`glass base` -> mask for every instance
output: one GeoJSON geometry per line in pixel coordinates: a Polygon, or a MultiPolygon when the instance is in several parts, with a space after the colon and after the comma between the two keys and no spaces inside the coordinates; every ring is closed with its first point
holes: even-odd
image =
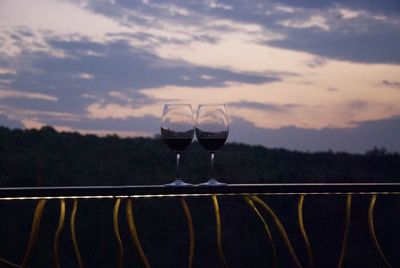
{"type": "Polygon", "coordinates": [[[183,181],[180,179],[176,179],[172,182],[164,185],[167,186],[187,186],[192,185],[191,183],[187,183],[183,181]]]}
{"type": "Polygon", "coordinates": [[[217,181],[219,180],[214,179],[210,179],[210,180],[204,183],[198,184],[201,186],[223,186],[228,184],[221,182],[217,181]]]}

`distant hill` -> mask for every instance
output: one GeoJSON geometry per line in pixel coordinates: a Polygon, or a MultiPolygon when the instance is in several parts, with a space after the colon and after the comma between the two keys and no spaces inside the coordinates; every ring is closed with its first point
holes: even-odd
{"type": "MultiPolygon", "coordinates": [[[[72,185],[112,185],[135,184],[162,184],[171,181],[175,174],[175,155],[157,138],[120,138],[116,136],[99,137],[92,135],[58,132],[49,126],[38,130],[12,130],[0,126],[0,186],[72,185]]],[[[400,179],[400,154],[390,153],[383,149],[374,149],[362,155],[356,154],[325,152],[313,153],[289,151],[282,149],[268,149],[264,147],[230,143],[224,146],[216,155],[215,165],[216,173],[221,180],[230,183],[304,182],[344,182],[348,181],[359,182],[392,182],[400,179]]],[[[203,182],[208,178],[209,156],[197,142],[193,142],[182,156],[182,172],[186,180],[195,183],[203,182]]]]}

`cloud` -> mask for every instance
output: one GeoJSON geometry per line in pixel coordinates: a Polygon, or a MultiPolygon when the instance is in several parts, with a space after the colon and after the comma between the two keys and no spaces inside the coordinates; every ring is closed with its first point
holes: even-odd
{"type": "Polygon", "coordinates": [[[400,54],[395,47],[400,41],[399,15],[390,13],[387,14],[379,12],[378,9],[371,9],[368,5],[355,8],[349,3],[337,3],[326,5],[316,5],[311,8],[303,8],[298,12],[285,17],[276,19],[275,24],[284,27],[280,29],[274,28],[274,30],[282,33],[286,33],[285,38],[278,40],[272,40],[267,42],[267,44],[289,49],[305,51],[311,53],[335,59],[360,62],[377,63],[400,63],[400,54]]]}
{"type": "Polygon", "coordinates": [[[72,122],[68,125],[74,128],[83,128],[93,130],[102,130],[121,132],[119,131],[125,132],[134,131],[138,132],[142,131],[147,133],[158,134],[160,130],[160,120],[161,112],[157,116],[148,115],[146,116],[133,118],[133,117],[123,119],[121,118],[117,119],[107,118],[102,119],[96,118],[85,118],[84,120],[72,122]]]}
{"type": "Polygon", "coordinates": [[[296,8],[290,6],[278,4],[279,5],[275,6],[275,10],[280,12],[289,13],[294,13],[296,12],[296,8]]]}
{"type": "Polygon", "coordinates": [[[396,88],[400,88],[400,82],[394,81],[384,80],[383,79],[382,84],[388,87],[396,88]]]}
{"type": "MultiPolygon", "coordinates": [[[[135,40],[136,44],[151,46],[160,54],[165,43],[156,40],[164,39],[189,46],[199,38],[215,42],[228,33],[238,33],[237,39],[247,31],[243,27],[258,27],[257,31],[253,32],[252,42],[264,42],[269,45],[303,51],[336,59],[363,62],[393,63],[400,62],[400,53],[395,45],[400,42],[399,15],[395,10],[400,10],[399,5],[390,0],[377,3],[370,1],[323,1],[317,4],[310,1],[298,1],[286,0],[277,2],[269,1],[262,3],[234,1],[227,3],[221,1],[191,2],[182,2],[173,0],[164,5],[156,2],[142,3],[142,1],[118,1],[113,4],[107,1],[89,1],[85,8],[96,14],[100,14],[124,25],[131,34],[145,33],[154,37],[145,41],[135,40]],[[183,14],[191,14],[188,16],[177,16],[172,10],[184,10],[183,14]],[[379,47],[384,49],[378,53],[370,53],[379,47]],[[226,21],[225,26],[218,25],[218,21],[226,21]],[[256,32],[261,33],[256,36],[256,32]]],[[[162,56],[169,55],[165,52],[162,56]]]]}
{"type": "Polygon", "coordinates": [[[261,145],[271,148],[285,148],[293,150],[308,151],[324,151],[328,150],[339,151],[345,151],[355,153],[363,153],[376,147],[380,148],[384,147],[392,151],[400,152],[400,143],[397,141],[400,134],[400,117],[381,120],[358,122],[356,127],[352,128],[325,128],[320,130],[294,127],[292,126],[275,129],[261,129],[244,120],[237,118],[231,123],[228,141],[242,142],[261,145]]]}
{"type": "Polygon", "coordinates": [[[229,107],[242,108],[247,108],[265,111],[269,112],[280,113],[290,112],[290,110],[294,108],[301,107],[301,105],[295,104],[280,104],[266,103],[254,102],[246,101],[243,101],[239,102],[229,103],[229,107]]]}
{"type": "Polygon", "coordinates": [[[11,128],[23,128],[24,126],[21,121],[15,120],[14,119],[10,119],[7,115],[1,113],[1,110],[0,113],[0,126],[5,126],[11,128]]]}
{"type": "Polygon", "coordinates": [[[399,14],[400,10],[400,6],[399,6],[397,1],[389,0],[373,1],[375,0],[364,0],[348,1],[344,0],[326,1],[307,1],[285,0],[278,1],[282,4],[298,8],[309,9],[326,9],[333,8],[338,6],[343,8],[346,7],[349,9],[358,10],[362,9],[363,10],[373,11],[378,12],[399,14]]]}
{"type": "Polygon", "coordinates": [[[314,57],[314,58],[306,62],[306,65],[311,68],[320,68],[329,62],[327,58],[321,57],[314,57]]]}
{"type": "Polygon", "coordinates": [[[80,115],[72,113],[60,112],[47,110],[31,109],[15,107],[7,105],[0,104],[0,114],[12,115],[12,118],[21,122],[26,119],[34,119],[41,118],[41,120],[52,119],[63,121],[67,121],[71,122],[80,120],[80,115]]]}
{"type": "Polygon", "coordinates": [[[83,79],[91,80],[94,79],[94,75],[89,73],[80,73],[76,74],[76,77],[83,79]]]}
{"type": "Polygon", "coordinates": [[[352,19],[356,18],[360,16],[360,12],[357,12],[357,11],[345,8],[339,8],[338,10],[342,18],[346,20],[348,19],[352,19]]]}
{"type": "Polygon", "coordinates": [[[377,77],[383,76],[395,80],[399,72],[398,68],[345,63],[328,61],[328,63],[319,68],[306,69],[309,75],[285,77],[280,81],[264,84],[234,84],[224,87],[216,87],[196,88],[184,86],[172,86],[157,88],[147,88],[140,91],[143,95],[160,103],[165,102],[173,102],[177,100],[194,104],[211,102],[228,103],[231,116],[237,116],[253,123],[258,127],[271,128],[277,128],[290,125],[294,126],[320,129],[326,127],[353,127],[355,121],[375,120],[400,115],[400,108],[394,100],[399,99],[399,92],[394,90],[385,91],[385,95],[380,92],[385,86],[376,84],[377,77]]]}
{"type": "Polygon", "coordinates": [[[57,97],[45,94],[30,92],[21,91],[13,90],[6,90],[0,89],[0,99],[13,98],[18,98],[35,99],[39,100],[52,101],[54,102],[58,100],[58,98],[57,97]]]}
{"type": "Polygon", "coordinates": [[[60,59],[51,57],[47,58],[43,57],[37,60],[35,66],[43,70],[69,72],[75,73],[84,74],[90,74],[90,78],[100,79],[113,77],[115,83],[123,84],[123,87],[131,87],[135,88],[154,87],[160,85],[189,85],[197,87],[217,85],[222,85],[228,81],[234,81],[248,83],[264,83],[270,81],[277,81],[277,77],[254,73],[244,73],[236,72],[219,68],[211,68],[192,65],[183,61],[163,59],[154,54],[148,52],[131,46],[125,41],[121,40],[108,43],[99,43],[85,40],[75,41],[70,41],[50,40],[49,42],[54,48],[61,49],[72,58],[60,59]],[[88,50],[103,55],[100,57],[89,55],[82,55],[82,51],[88,50]],[[183,76],[189,77],[183,81],[179,78],[183,76]],[[158,79],[149,79],[151,76],[158,79]],[[204,79],[205,76],[210,79],[204,79]]]}
{"type": "Polygon", "coordinates": [[[237,72],[221,68],[214,68],[198,66],[179,60],[168,60],[138,48],[132,47],[125,39],[108,43],[100,43],[83,37],[72,40],[64,40],[48,35],[47,42],[51,48],[62,52],[66,57],[56,57],[51,54],[25,51],[23,55],[7,59],[11,65],[19,61],[20,57],[27,58],[26,62],[18,63],[17,70],[14,74],[6,73],[10,90],[1,92],[0,97],[20,97],[7,104],[32,109],[43,108],[43,103],[32,102],[28,103],[20,99],[23,97],[32,99],[52,101],[58,100],[57,104],[46,104],[47,109],[56,111],[82,113],[86,111],[86,107],[93,103],[93,98],[99,100],[112,98],[107,92],[118,91],[134,99],[134,101],[141,105],[145,104],[143,97],[137,91],[144,88],[155,88],[170,85],[197,87],[224,86],[231,82],[258,84],[276,81],[280,79],[278,75],[246,72],[237,72]],[[80,97],[83,95],[92,97],[92,99],[80,97]]]}
{"type": "Polygon", "coordinates": [[[103,105],[98,103],[94,103],[94,104],[89,105],[86,109],[89,118],[104,119],[110,118],[117,119],[135,118],[140,117],[143,115],[141,111],[143,109],[133,107],[129,105],[122,105],[114,103],[108,103],[103,105]]]}
{"type": "Polygon", "coordinates": [[[87,117],[74,121],[65,121],[54,118],[47,118],[40,121],[38,120],[24,120],[24,127],[31,128],[40,128],[47,125],[50,125],[60,131],[70,132],[75,131],[85,134],[93,134],[102,136],[116,134],[122,137],[135,137],[139,136],[146,137],[154,136],[154,134],[158,134],[160,130],[160,118],[153,116],[146,116],[142,117],[121,119],[123,118],[91,118],[87,117]]]}
{"type": "Polygon", "coordinates": [[[390,34],[384,31],[373,33],[364,33],[358,32],[342,34],[330,33],[316,33],[309,31],[301,30],[303,31],[293,31],[288,35],[288,39],[281,41],[272,41],[268,44],[283,48],[301,50],[318,55],[345,61],[349,61],[371,63],[384,63],[395,64],[400,63],[400,54],[395,51],[397,45],[400,41],[400,36],[397,31],[390,34]],[[377,53],[370,53],[374,51],[377,53]]]}
{"type": "Polygon", "coordinates": [[[217,8],[218,9],[228,10],[232,10],[235,8],[231,5],[227,5],[227,4],[220,3],[214,0],[210,0],[206,1],[206,2],[208,6],[209,7],[213,9],[217,8]]]}
{"type": "MultiPolygon", "coordinates": [[[[84,5],[74,4],[70,1],[38,0],[34,3],[30,1],[18,0],[4,0],[1,5],[3,15],[2,24],[5,28],[10,29],[23,25],[36,31],[45,29],[49,31],[56,32],[61,34],[82,33],[100,36],[107,32],[120,31],[125,28],[116,22],[106,17],[92,12],[88,12],[84,5]],[[17,20],[14,18],[23,18],[23,20],[17,20]]],[[[25,31],[26,35],[32,34],[30,31],[25,31]]]]}
{"type": "MultiPolygon", "coordinates": [[[[81,128],[62,125],[53,125],[51,126],[60,132],[77,132],[83,135],[94,135],[102,137],[112,135],[116,135],[122,138],[143,137],[154,137],[154,132],[148,132],[141,130],[126,130],[106,129],[108,128],[103,129],[99,129],[81,128]]],[[[34,128],[39,129],[48,125],[41,122],[24,122],[26,128],[34,128]]]]}
{"type": "Polygon", "coordinates": [[[300,19],[294,20],[288,19],[280,21],[277,21],[277,24],[281,25],[285,27],[302,29],[311,28],[319,28],[325,31],[329,31],[330,27],[327,23],[326,19],[324,17],[316,15],[317,16],[312,16],[308,18],[304,19],[300,19]]]}
{"type": "Polygon", "coordinates": [[[6,67],[0,67],[0,78],[6,78],[12,76],[16,74],[16,70],[12,68],[6,67]]]}
{"type": "Polygon", "coordinates": [[[339,91],[339,89],[334,87],[328,87],[328,89],[327,90],[331,92],[335,92],[339,91]]]}

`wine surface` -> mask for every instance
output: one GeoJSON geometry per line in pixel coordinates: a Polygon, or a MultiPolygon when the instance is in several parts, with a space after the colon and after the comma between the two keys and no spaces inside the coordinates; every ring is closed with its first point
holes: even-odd
{"type": "Polygon", "coordinates": [[[167,138],[164,137],[162,138],[165,144],[173,151],[177,152],[181,152],[185,150],[190,144],[192,140],[192,138],[186,138],[182,137],[182,138],[177,137],[167,138]]]}
{"type": "Polygon", "coordinates": [[[199,137],[201,138],[197,138],[200,145],[204,147],[207,151],[214,152],[220,149],[224,144],[227,138],[228,137],[199,137]]]}

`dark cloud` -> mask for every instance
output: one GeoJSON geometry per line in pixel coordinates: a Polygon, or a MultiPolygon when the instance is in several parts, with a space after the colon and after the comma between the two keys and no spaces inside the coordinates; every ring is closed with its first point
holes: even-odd
{"type": "Polygon", "coordinates": [[[331,92],[335,92],[339,91],[339,89],[335,87],[329,87],[327,90],[331,92]]]}
{"type": "Polygon", "coordinates": [[[326,58],[317,57],[315,58],[311,61],[307,62],[306,65],[311,68],[318,68],[323,66],[328,63],[326,58]]]}
{"type": "MultiPolygon", "coordinates": [[[[82,94],[92,94],[99,98],[107,100],[109,91],[121,91],[133,98],[140,99],[142,104],[145,97],[134,91],[145,88],[154,88],[168,86],[182,86],[199,87],[224,86],[226,82],[236,82],[258,84],[276,81],[280,79],[277,74],[266,75],[262,74],[242,73],[221,69],[195,66],[182,61],[166,60],[141,49],[130,46],[124,39],[108,43],[93,42],[84,38],[78,41],[67,41],[55,38],[49,38],[48,42],[52,48],[64,51],[67,57],[56,57],[50,54],[25,50],[19,57],[31,59],[30,68],[18,70],[17,75],[4,75],[12,79],[10,87],[18,90],[48,94],[58,98],[59,102],[31,101],[24,99],[17,99],[7,100],[7,104],[32,109],[39,109],[43,107],[52,111],[77,112],[84,112],[84,108],[94,100],[82,98],[82,94]]],[[[146,99],[148,104],[154,100],[146,99]]]]}
{"type": "Polygon", "coordinates": [[[394,88],[400,88],[400,82],[395,81],[383,80],[382,83],[383,85],[394,88]]]}
{"type": "Polygon", "coordinates": [[[33,31],[27,27],[20,27],[14,32],[17,33],[21,36],[29,37],[33,37],[34,35],[33,31]]]}
{"type": "Polygon", "coordinates": [[[50,44],[56,48],[63,49],[67,55],[77,56],[77,58],[64,58],[44,57],[37,59],[34,65],[39,69],[54,72],[71,74],[84,73],[90,73],[94,75],[95,79],[104,79],[101,85],[107,84],[107,80],[112,82],[114,86],[125,88],[139,88],[157,87],[171,85],[190,86],[197,87],[220,86],[229,81],[258,84],[275,81],[280,78],[272,74],[271,76],[258,74],[240,73],[222,69],[195,66],[182,61],[166,60],[141,49],[130,46],[123,40],[105,44],[88,41],[68,41],[50,40],[50,44]],[[204,79],[203,76],[211,77],[211,79],[204,79]]]}
{"type": "Polygon", "coordinates": [[[348,105],[348,112],[354,112],[367,110],[370,106],[370,103],[363,101],[357,100],[355,101],[351,101],[348,105]]]}
{"type": "Polygon", "coordinates": [[[288,32],[286,40],[277,40],[269,42],[268,44],[279,47],[296,50],[300,50],[326,57],[342,60],[347,60],[368,63],[400,63],[400,54],[398,50],[400,43],[400,28],[393,31],[387,31],[367,33],[359,32],[343,33],[326,31],[315,31],[311,29],[285,29],[288,32]]]}
{"type": "Polygon", "coordinates": [[[324,150],[343,151],[358,153],[362,153],[375,147],[381,148],[383,147],[393,151],[400,152],[400,143],[398,137],[400,137],[400,117],[373,121],[358,122],[358,126],[353,128],[339,128],[309,129],[294,127],[285,127],[277,129],[264,129],[255,127],[253,124],[241,119],[235,118],[230,127],[229,141],[235,141],[261,145],[273,148],[284,148],[303,151],[320,151],[324,150]]]}
{"type": "Polygon", "coordinates": [[[106,118],[108,119],[88,118],[83,118],[78,121],[64,121],[47,119],[44,123],[50,125],[68,126],[74,129],[79,129],[96,131],[97,130],[113,132],[124,131],[142,131],[157,134],[160,132],[160,118],[151,116],[143,116],[145,117],[134,118],[120,119],[106,118]]]}
{"type": "Polygon", "coordinates": [[[22,123],[23,122],[17,121],[19,120],[10,119],[7,115],[1,114],[0,115],[0,126],[5,126],[9,128],[22,128],[24,127],[22,123]]]}
{"type": "Polygon", "coordinates": [[[0,72],[0,80],[4,79],[5,80],[13,79],[15,78],[15,74],[11,73],[7,73],[1,74],[0,72]]]}
{"type": "Polygon", "coordinates": [[[297,104],[283,104],[283,105],[268,103],[261,103],[257,102],[241,101],[243,102],[230,103],[229,106],[237,107],[242,108],[249,108],[262,110],[275,113],[279,113],[290,112],[292,109],[297,107],[301,107],[301,105],[297,104]]]}
{"type": "Polygon", "coordinates": [[[316,9],[322,9],[331,8],[339,6],[342,6],[354,9],[360,10],[367,10],[377,12],[387,13],[392,14],[398,14],[400,11],[400,6],[399,1],[395,0],[384,0],[380,1],[370,0],[354,0],[350,1],[342,0],[341,1],[323,0],[318,1],[308,0],[299,1],[293,0],[280,0],[279,2],[287,5],[301,8],[316,9]]]}
{"type": "Polygon", "coordinates": [[[217,39],[204,35],[193,35],[193,39],[184,40],[172,37],[166,37],[153,34],[146,32],[139,31],[134,33],[123,32],[119,33],[109,33],[105,35],[113,38],[117,40],[127,40],[141,42],[146,42],[146,50],[153,50],[161,45],[169,44],[173,44],[182,46],[189,45],[191,41],[199,40],[211,43],[215,43],[217,39]]]}
{"type": "MultiPolygon", "coordinates": [[[[145,117],[134,118],[120,119],[106,118],[108,119],[88,118],[86,117],[79,120],[63,120],[58,118],[56,119],[53,117],[42,117],[41,123],[45,125],[60,126],[70,127],[72,129],[91,131],[94,133],[97,131],[107,131],[110,133],[117,133],[120,131],[125,132],[133,131],[146,132],[151,133],[158,134],[160,130],[160,118],[151,116],[143,116],[145,117]]],[[[5,126],[9,128],[18,128],[22,129],[24,126],[21,121],[10,119],[7,115],[0,114],[0,126],[5,126]]]]}
{"type": "MultiPolygon", "coordinates": [[[[400,29],[398,24],[400,11],[400,4],[398,0],[370,1],[361,0],[351,1],[314,1],[310,0],[304,1],[288,0],[278,1],[266,1],[260,2],[236,0],[230,1],[167,1],[149,1],[150,4],[145,4],[141,1],[135,1],[123,0],[112,4],[108,1],[91,1],[87,8],[117,20],[128,25],[148,25],[154,27],[164,27],[160,22],[164,19],[175,21],[181,24],[195,25],[204,24],[211,29],[222,26],[214,26],[205,23],[203,16],[248,23],[255,23],[267,29],[277,33],[283,34],[285,38],[280,40],[270,41],[267,44],[282,48],[304,51],[322,56],[336,59],[370,63],[400,63],[400,53],[398,49],[400,42],[400,29]],[[327,32],[316,27],[302,28],[293,28],[285,27],[279,24],[281,20],[304,21],[316,15],[322,16],[330,28],[327,32]],[[337,8],[361,11],[360,16],[349,20],[343,20],[337,8]],[[191,12],[190,16],[184,16],[171,12],[171,7],[182,8],[191,12]],[[282,12],[275,8],[282,5],[291,8],[295,8],[296,12],[282,12]],[[376,19],[378,16],[384,17],[390,21],[376,19]],[[140,15],[132,15],[132,11],[140,15]]],[[[215,42],[215,37],[200,36],[204,41],[215,42]]]]}

